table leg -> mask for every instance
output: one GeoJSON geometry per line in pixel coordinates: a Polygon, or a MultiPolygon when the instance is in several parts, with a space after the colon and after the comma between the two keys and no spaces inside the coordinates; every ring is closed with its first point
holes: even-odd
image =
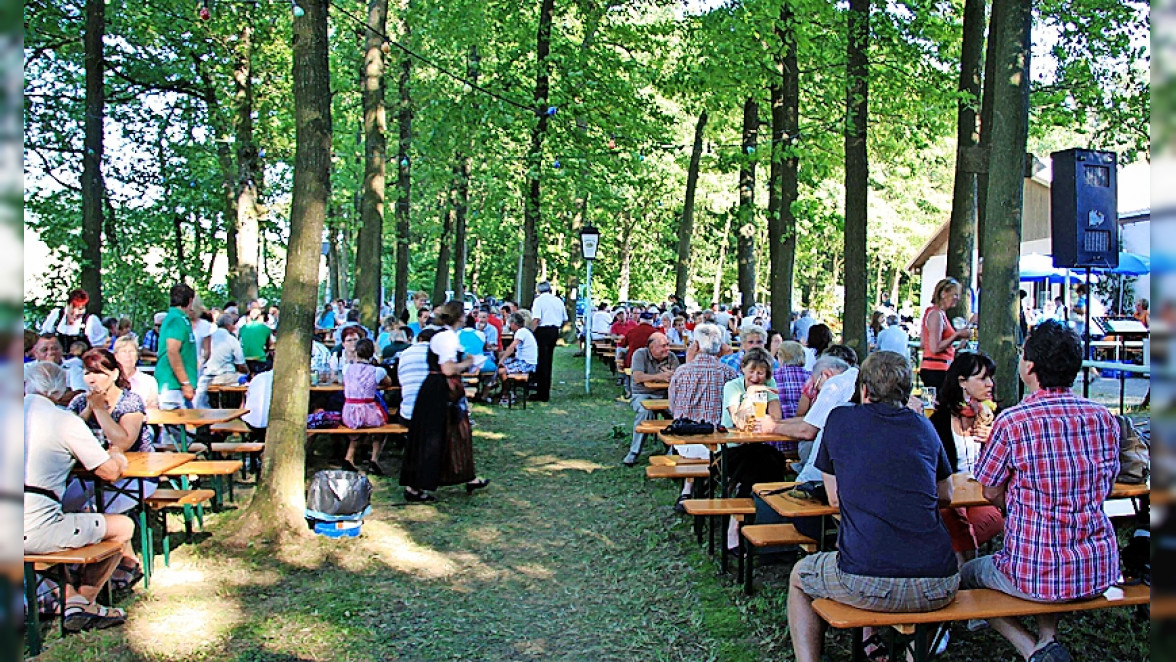
{"type": "MultiPolygon", "coordinates": [[[[42,649],[42,645],[37,597],[37,579],[34,564],[25,562],[24,567],[24,577],[26,600],[26,641],[30,656],[38,656],[42,649]]],[[[64,587],[59,587],[60,598],[64,603],[64,587]]]]}

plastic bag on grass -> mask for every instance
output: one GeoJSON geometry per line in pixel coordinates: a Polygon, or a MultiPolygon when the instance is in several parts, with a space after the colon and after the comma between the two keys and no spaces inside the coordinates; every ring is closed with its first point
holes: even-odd
{"type": "Polygon", "coordinates": [[[361,473],[339,470],[326,470],[315,473],[308,489],[306,517],[322,521],[337,521],[363,519],[370,511],[370,500],[373,488],[368,478],[361,473]]]}

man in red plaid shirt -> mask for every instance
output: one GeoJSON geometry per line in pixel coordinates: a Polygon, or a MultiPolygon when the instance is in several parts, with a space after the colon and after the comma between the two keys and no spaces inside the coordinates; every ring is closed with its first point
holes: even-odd
{"type": "MultiPolygon", "coordinates": [[[[974,472],[986,498],[999,507],[1007,509],[1003,549],[992,555],[971,560],[961,568],[961,588],[989,588],[1036,602],[1067,602],[1100,595],[1119,578],[1119,556],[1114,530],[1102,507],[1118,473],[1119,426],[1106,407],[1075,396],[1071,387],[1081,367],[1082,347],[1076,333],[1052,319],[1037,326],[1025,342],[1018,372],[1031,395],[998,416],[974,472]]],[[[993,619],[989,622],[1030,662],[1065,662],[1072,657],[1056,639],[1058,615],[1037,615],[1038,634],[1034,636],[1016,619],[993,619]]]]}

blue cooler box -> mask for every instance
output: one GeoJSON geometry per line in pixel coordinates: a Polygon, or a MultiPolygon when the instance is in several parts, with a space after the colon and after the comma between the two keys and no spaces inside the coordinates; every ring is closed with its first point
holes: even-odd
{"type": "Polygon", "coordinates": [[[330,538],[352,538],[360,536],[363,520],[345,520],[341,521],[315,521],[314,526],[314,532],[318,535],[324,536],[330,538]]]}

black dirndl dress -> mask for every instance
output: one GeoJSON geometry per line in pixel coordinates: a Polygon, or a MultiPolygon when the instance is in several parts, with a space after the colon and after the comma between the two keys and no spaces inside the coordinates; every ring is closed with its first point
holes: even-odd
{"type": "Polygon", "coordinates": [[[476,476],[473,459],[472,435],[461,377],[446,377],[440,370],[438,356],[430,349],[427,359],[430,371],[417,396],[409,428],[400,477],[400,486],[431,492],[441,486],[457,485],[474,480],[476,476]]]}

